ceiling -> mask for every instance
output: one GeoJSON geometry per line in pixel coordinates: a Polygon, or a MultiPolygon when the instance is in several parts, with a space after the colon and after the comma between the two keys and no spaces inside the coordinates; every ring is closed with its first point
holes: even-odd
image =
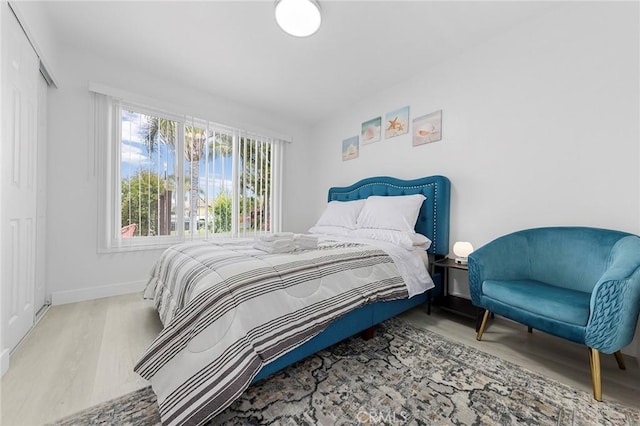
{"type": "Polygon", "coordinates": [[[316,123],[328,117],[338,108],[350,105],[381,89],[387,88],[496,35],[548,11],[554,2],[485,1],[409,1],[320,1],[323,14],[322,26],[316,34],[307,38],[295,38],[284,33],[275,23],[273,1],[148,1],[136,2],[114,1],[48,1],[43,4],[59,43],[76,48],[98,51],[104,56],[176,84],[185,85],[308,125],[316,123]]]}

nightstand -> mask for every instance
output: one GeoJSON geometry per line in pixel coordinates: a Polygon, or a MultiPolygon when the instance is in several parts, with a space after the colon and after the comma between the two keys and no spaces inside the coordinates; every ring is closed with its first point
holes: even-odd
{"type": "Polygon", "coordinates": [[[431,262],[431,274],[433,275],[437,267],[443,272],[443,287],[442,294],[437,302],[441,309],[471,318],[476,320],[476,332],[479,328],[484,314],[484,309],[474,306],[470,300],[465,298],[448,294],[450,276],[449,269],[456,269],[468,272],[468,265],[456,263],[454,259],[444,258],[431,262]]]}

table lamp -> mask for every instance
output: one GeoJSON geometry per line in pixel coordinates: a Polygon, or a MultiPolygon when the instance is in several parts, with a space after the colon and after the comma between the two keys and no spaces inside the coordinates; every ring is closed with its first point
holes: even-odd
{"type": "Polygon", "coordinates": [[[468,255],[472,253],[474,249],[471,243],[467,242],[456,242],[453,247],[453,251],[456,256],[455,263],[462,264],[468,264],[468,255]]]}

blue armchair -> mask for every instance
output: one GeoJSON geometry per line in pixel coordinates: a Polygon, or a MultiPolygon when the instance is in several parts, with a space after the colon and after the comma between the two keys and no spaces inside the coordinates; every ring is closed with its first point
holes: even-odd
{"type": "Polygon", "coordinates": [[[625,368],[620,350],[632,341],[640,309],[640,237],[619,231],[581,227],[553,227],[524,230],[501,237],[480,248],[469,256],[469,284],[473,304],[486,310],[476,338],[481,341],[490,312],[529,326],[529,331],[536,329],[588,346],[594,398],[602,401],[599,353],[614,354],[620,368],[625,368]]]}

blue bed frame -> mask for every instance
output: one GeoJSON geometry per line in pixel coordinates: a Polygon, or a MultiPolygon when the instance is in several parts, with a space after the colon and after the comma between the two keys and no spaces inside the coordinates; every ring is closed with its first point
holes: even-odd
{"type": "MultiPolygon", "coordinates": [[[[448,253],[449,243],[449,230],[450,182],[445,176],[432,176],[411,180],[405,180],[389,177],[375,177],[364,179],[348,187],[333,187],[329,189],[328,200],[348,201],[367,198],[372,195],[389,196],[408,195],[421,193],[426,197],[418,216],[415,231],[429,237],[432,243],[427,253],[437,256],[443,256],[448,253]]],[[[284,368],[317,352],[412,308],[425,303],[429,300],[430,294],[426,292],[411,298],[370,304],[349,313],[332,323],[322,332],[302,345],[263,367],[253,381],[258,381],[284,368]]],[[[439,276],[433,276],[436,287],[441,287],[441,280],[439,276]]]]}

